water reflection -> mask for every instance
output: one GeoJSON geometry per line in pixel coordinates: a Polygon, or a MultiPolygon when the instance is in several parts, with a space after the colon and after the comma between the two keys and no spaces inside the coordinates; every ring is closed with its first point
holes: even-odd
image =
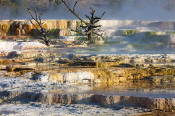
{"type": "Polygon", "coordinates": [[[84,54],[171,54],[175,53],[175,45],[173,44],[168,44],[168,40],[165,36],[154,38],[135,37],[130,37],[114,36],[116,37],[111,37],[104,45],[96,46],[98,45],[91,46],[87,48],[76,48],[72,50],[73,53],[84,54]]]}
{"type": "Polygon", "coordinates": [[[174,98],[175,96],[175,87],[174,82],[170,83],[154,83],[151,81],[139,80],[139,81],[132,82],[134,81],[129,81],[125,83],[120,83],[119,85],[115,86],[105,87],[104,85],[100,85],[97,87],[93,87],[95,88],[91,91],[89,92],[92,93],[106,95],[124,96],[132,96],[143,97],[160,98],[174,98]]]}

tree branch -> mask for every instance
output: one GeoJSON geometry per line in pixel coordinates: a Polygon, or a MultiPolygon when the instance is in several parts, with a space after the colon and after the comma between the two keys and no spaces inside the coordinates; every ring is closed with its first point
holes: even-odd
{"type": "Polygon", "coordinates": [[[70,12],[80,20],[87,25],[89,24],[84,20],[82,19],[84,18],[82,18],[72,9],[71,8],[67,3],[65,0],[61,0],[62,2],[70,12]]]}
{"type": "Polygon", "coordinates": [[[103,12],[100,18],[102,18],[106,13],[107,12],[103,12]]]}
{"type": "Polygon", "coordinates": [[[29,13],[31,17],[37,24],[37,25],[32,22],[34,21],[30,20],[31,23],[35,28],[39,33],[40,31],[41,36],[42,35],[41,39],[42,39],[48,47],[50,45],[50,41],[47,36],[48,31],[47,31],[44,29],[41,17],[37,12],[37,11],[35,8],[33,12],[35,13],[33,14],[31,9],[27,8],[27,12],[29,13]]]}
{"type": "Polygon", "coordinates": [[[74,13],[75,11],[75,9],[79,1],[80,0],[77,0],[74,5],[73,8],[74,13]]]}
{"type": "Polygon", "coordinates": [[[86,35],[90,43],[93,43],[93,39],[95,39],[95,37],[100,36],[102,38],[104,38],[102,34],[98,34],[100,33],[100,29],[98,28],[101,28],[102,25],[98,25],[98,23],[96,26],[96,23],[100,21],[104,15],[106,13],[104,12],[100,15],[102,16],[95,16],[96,10],[92,8],[89,9],[91,9],[90,14],[91,15],[85,15],[85,17],[89,20],[87,21],[86,21],[75,12],[75,9],[77,5],[79,0],[78,0],[74,3],[73,8],[71,7],[70,6],[67,2],[67,0],[61,0],[62,2],[69,11],[76,17],[81,21],[81,23],[77,29],[78,30],[73,30],[76,32],[80,34],[86,35]]]}

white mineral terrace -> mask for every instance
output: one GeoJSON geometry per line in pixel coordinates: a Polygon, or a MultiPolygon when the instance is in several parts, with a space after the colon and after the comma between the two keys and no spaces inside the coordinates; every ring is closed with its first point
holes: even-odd
{"type": "Polygon", "coordinates": [[[0,52],[4,52],[17,51],[28,49],[44,48],[47,46],[39,42],[14,42],[4,41],[0,41],[0,52]]]}
{"type": "Polygon", "coordinates": [[[74,30],[82,31],[82,23],[72,14],[66,8],[63,4],[56,5],[54,0],[0,0],[0,116],[175,116],[175,19],[175,0],[79,0],[73,5],[71,0],[66,0],[76,13],[86,21],[93,15],[93,9],[91,13],[89,8],[95,8],[95,19],[101,16],[101,13],[105,11],[106,13],[96,26],[102,28],[94,31],[104,35],[104,40],[100,37],[95,38],[91,32],[95,44],[88,44],[88,40],[83,36],[74,30]],[[38,24],[32,21],[29,13],[26,12],[25,8],[36,8],[41,16],[41,23],[50,41],[51,39],[51,45],[47,47],[39,37],[41,33],[38,33],[38,24]]]}
{"type": "MultiPolygon", "coordinates": [[[[101,45],[95,45],[83,47],[77,46],[74,47],[66,46],[66,41],[75,41],[75,36],[61,36],[61,42],[54,46],[49,47],[37,41],[25,42],[13,41],[0,41],[0,55],[6,57],[1,57],[0,88],[0,115],[18,116],[39,115],[48,116],[46,115],[67,116],[99,116],[103,115],[106,116],[134,116],[140,113],[151,113],[152,109],[164,110],[165,111],[170,112],[174,111],[175,101],[174,78],[175,54],[174,46],[170,47],[167,41],[172,40],[172,43],[175,43],[174,37],[170,38],[163,35],[170,34],[166,32],[174,28],[174,27],[169,26],[169,23],[164,22],[134,21],[125,20],[125,21],[114,20],[106,21],[103,20],[101,23],[108,34],[109,34],[110,40],[101,45]],[[142,38],[134,36],[133,38],[115,35],[115,32],[127,29],[138,29],[142,28],[141,33],[148,30],[155,29],[154,27],[148,27],[154,23],[156,28],[159,25],[165,25],[165,28],[161,26],[158,28],[163,32],[160,32],[163,36],[161,40],[150,38],[142,38]],[[169,74],[171,75],[155,76],[157,75],[149,76],[147,81],[147,74],[152,72],[150,66],[154,66],[156,74],[161,73],[169,74]],[[134,83],[135,80],[129,80],[133,77],[137,77],[137,72],[140,77],[139,82],[134,83]],[[114,87],[109,84],[113,82],[118,85],[114,87]],[[115,36],[110,36],[112,32],[115,36]],[[142,70],[138,71],[140,66],[142,70]],[[113,78],[116,80],[109,80],[113,78]],[[129,70],[130,68],[135,70],[129,70]],[[144,72],[145,69],[148,72],[144,72]],[[120,65],[116,63],[121,63],[120,65]]],[[[50,25],[50,27],[55,27],[55,25],[50,25]]],[[[170,24],[175,24],[172,21],[170,24]]]]}

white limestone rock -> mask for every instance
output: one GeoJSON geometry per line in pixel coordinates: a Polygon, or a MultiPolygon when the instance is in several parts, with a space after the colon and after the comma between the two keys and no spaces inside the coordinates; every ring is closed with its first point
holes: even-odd
{"type": "Polygon", "coordinates": [[[34,80],[35,80],[45,83],[49,82],[49,76],[47,72],[40,72],[42,73],[34,74],[32,78],[34,80]]]}
{"type": "Polygon", "coordinates": [[[85,81],[85,83],[90,82],[92,82],[94,79],[94,74],[90,72],[78,71],[80,72],[72,72],[64,73],[63,76],[64,82],[69,83],[84,83],[85,81]]]}

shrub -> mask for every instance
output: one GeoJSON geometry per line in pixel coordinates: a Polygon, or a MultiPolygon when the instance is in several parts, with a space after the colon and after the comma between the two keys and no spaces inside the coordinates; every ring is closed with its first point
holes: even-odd
{"type": "Polygon", "coordinates": [[[50,29],[49,31],[49,35],[52,35],[57,36],[60,31],[60,29],[50,29]]]}
{"type": "Polygon", "coordinates": [[[126,30],[122,32],[122,36],[130,36],[138,33],[138,30],[126,30]]]}

